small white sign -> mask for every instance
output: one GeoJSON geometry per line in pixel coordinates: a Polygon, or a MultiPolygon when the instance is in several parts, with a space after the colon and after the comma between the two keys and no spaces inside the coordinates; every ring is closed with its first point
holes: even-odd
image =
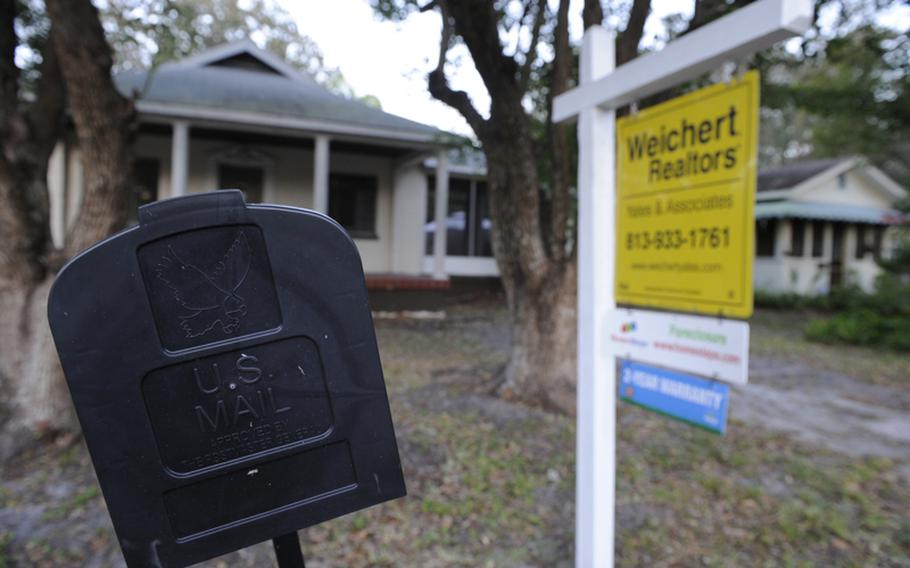
{"type": "Polygon", "coordinates": [[[605,335],[609,352],[617,356],[737,384],[746,384],[748,379],[749,325],[741,321],[630,309],[617,309],[611,311],[607,317],[605,335]]]}

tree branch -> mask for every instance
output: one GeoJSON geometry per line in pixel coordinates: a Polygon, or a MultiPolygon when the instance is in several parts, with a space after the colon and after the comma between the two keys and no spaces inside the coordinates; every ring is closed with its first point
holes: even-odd
{"type": "Polygon", "coordinates": [[[71,255],[93,244],[122,227],[125,221],[129,173],[131,166],[130,144],[132,139],[134,111],[133,105],[117,91],[111,75],[112,57],[101,26],[97,10],[89,0],[46,0],[46,6],[55,36],[54,47],[59,60],[82,157],[84,177],[82,207],[67,240],[66,255],[71,255]]]}
{"type": "Polygon", "coordinates": [[[466,92],[453,90],[448,84],[444,69],[446,58],[452,35],[452,25],[445,4],[439,3],[442,19],[442,30],[440,42],[440,46],[436,68],[428,76],[428,87],[430,95],[458,111],[465,119],[480,139],[483,137],[483,132],[486,127],[486,121],[473,105],[472,101],[466,92]]]}
{"type": "Polygon", "coordinates": [[[35,145],[42,154],[39,158],[42,163],[46,163],[50,156],[63,130],[65,115],[64,111],[66,102],[64,86],[54,43],[55,35],[52,30],[48,35],[42,54],[42,62],[39,68],[40,74],[35,91],[35,98],[28,110],[26,116],[35,145]]]}
{"type": "Polygon", "coordinates": [[[552,192],[550,208],[550,222],[549,257],[557,261],[562,261],[567,255],[568,221],[571,198],[571,168],[569,152],[569,128],[564,124],[554,124],[552,120],[552,98],[569,89],[569,71],[571,64],[571,54],[569,42],[568,23],[569,0],[560,0],[554,36],[554,56],[551,87],[548,96],[548,131],[552,161],[552,192]]]}
{"type": "Polygon", "coordinates": [[[623,32],[619,34],[616,40],[616,64],[620,65],[634,59],[638,54],[638,46],[641,41],[644,30],[644,26],[650,11],[650,0],[634,0],[630,12],[628,24],[623,32]]]}
{"type": "Polygon", "coordinates": [[[595,25],[602,25],[604,18],[603,8],[600,0],[585,0],[582,13],[583,21],[583,26],[585,30],[595,25]]]}
{"type": "Polygon", "coordinates": [[[44,273],[42,258],[48,239],[48,228],[41,215],[40,198],[47,193],[34,185],[44,185],[43,171],[39,169],[34,146],[31,142],[29,128],[20,110],[18,89],[19,71],[15,64],[15,51],[18,41],[15,31],[16,0],[0,0],[0,205],[0,287],[33,285],[44,273]]]}
{"type": "Polygon", "coordinates": [[[0,112],[3,118],[7,118],[16,112],[18,105],[18,90],[19,70],[15,63],[15,52],[18,42],[15,27],[16,10],[17,0],[0,0],[0,112]]]}
{"type": "Polygon", "coordinates": [[[520,78],[519,80],[522,90],[527,90],[529,82],[531,69],[536,57],[536,51],[540,36],[540,33],[547,10],[546,0],[539,0],[537,4],[537,11],[532,29],[531,40],[527,51],[525,54],[525,59],[520,71],[520,78]]]}
{"type": "Polygon", "coordinates": [[[498,27],[500,15],[494,3],[484,0],[460,0],[453,2],[440,0],[440,5],[444,6],[454,25],[453,32],[462,38],[471,55],[477,70],[491,96],[491,119],[495,119],[496,114],[501,111],[506,115],[511,115],[516,107],[521,107],[521,101],[525,93],[521,88],[519,80],[519,66],[514,58],[504,54],[498,27]]]}

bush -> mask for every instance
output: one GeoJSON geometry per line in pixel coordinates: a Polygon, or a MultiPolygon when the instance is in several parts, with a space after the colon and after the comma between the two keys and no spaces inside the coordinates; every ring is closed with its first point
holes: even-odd
{"type": "Polygon", "coordinates": [[[809,307],[818,300],[813,297],[805,296],[794,293],[780,293],[757,290],[754,294],[754,302],[757,307],[769,309],[789,310],[790,309],[803,309],[809,307]]]}
{"type": "Polygon", "coordinates": [[[864,294],[856,289],[843,289],[831,294],[827,300],[828,309],[841,311],[832,317],[811,321],[805,329],[805,337],[810,340],[827,343],[843,343],[886,348],[910,352],[910,285],[903,283],[899,278],[889,274],[885,274],[877,280],[875,293],[871,294],[864,294]]]}

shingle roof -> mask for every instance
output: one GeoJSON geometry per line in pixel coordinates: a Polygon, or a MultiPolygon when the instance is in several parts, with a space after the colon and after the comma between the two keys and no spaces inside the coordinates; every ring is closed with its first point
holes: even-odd
{"type": "Polygon", "coordinates": [[[791,189],[806,180],[844,161],[848,158],[832,158],[828,159],[809,160],[797,162],[776,168],[762,170],[758,173],[757,186],[757,192],[784,190],[791,189]]]}
{"type": "Polygon", "coordinates": [[[141,91],[140,101],[258,113],[263,115],[334,122],[366,127],[424,135],[432,137],[441,133],[436,128],[403,118],[353,100],[334,95],[310,80],[293,80],[282,75],[221,66],[190,66],[178,64],[160,66],[154,73],[149,85],[145,85],[147,73],[143,71],[124,72],[114,77],[116,85],[126,96],[141,91]]]}

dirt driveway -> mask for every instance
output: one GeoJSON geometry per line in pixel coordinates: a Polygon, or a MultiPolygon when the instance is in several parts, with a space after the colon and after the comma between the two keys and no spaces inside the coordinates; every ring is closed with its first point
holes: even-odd
{"type": "Polygon", "coordinates": [[[905,481],[910,485],[910,356],[855,347],[819,345],[806,342],[800,333],[808,314],[760,311],[752,322],[752,347],[749,384],[735,389],[731,405],[731,417],[768,430],[785,432],[800,440],[852,456],[872,456],[894,460],[905,481]]]}

